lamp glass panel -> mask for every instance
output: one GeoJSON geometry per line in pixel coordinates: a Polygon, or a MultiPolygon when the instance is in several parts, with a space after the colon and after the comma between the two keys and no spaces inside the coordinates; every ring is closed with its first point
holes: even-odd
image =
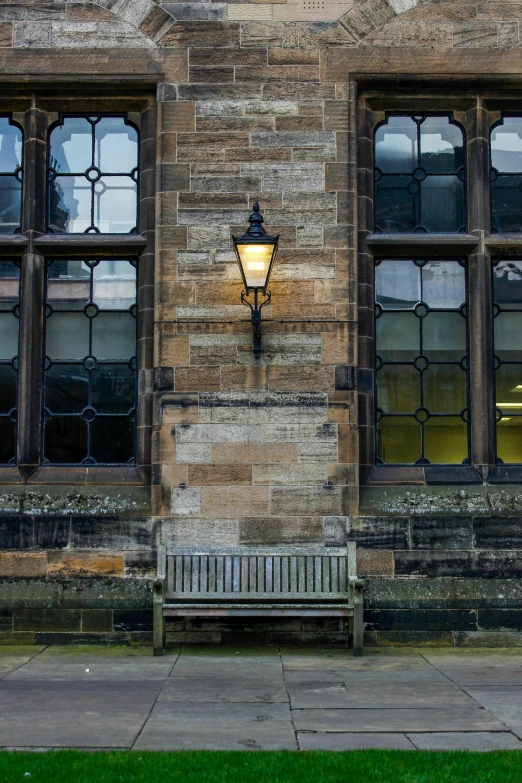
{"type": "Polygon", "coordinates": [[[245,244],[237,244],[238,252],[247,286],[250,288],[265,288],[267,284],[267,278],[274,249],[274,244],[245,244]]]}

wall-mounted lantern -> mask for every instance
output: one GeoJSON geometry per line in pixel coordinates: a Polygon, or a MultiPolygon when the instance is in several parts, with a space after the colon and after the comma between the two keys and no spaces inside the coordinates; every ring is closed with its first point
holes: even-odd
{"type": "Polygon", "coordinates": [[[253,330],[253,351],[255,356],[259,357],[261,353],[261,308],[270,302],[271,294],[268,288],[270,276],[277,251],[279,236],[271,236],[266,233],[262,225],[264,220],[259,211],[259,205],[256,200],[253,207],[253,212],[249,218],[250,226],[246,233],[239,237],[232,237],[235,251],[245,288],[241,295],[241,302],[250,307],[253,330]],[[254,297],[253,304],[248,299],[249,295],[253,293],[254,297]],[[266,297],[260,302],[260,296],[266,297]]]}

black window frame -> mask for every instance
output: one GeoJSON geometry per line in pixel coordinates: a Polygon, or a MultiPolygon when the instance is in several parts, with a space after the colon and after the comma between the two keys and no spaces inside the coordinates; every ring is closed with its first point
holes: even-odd
{"type": "Polygon", "coordinates": [[[21,128],[23,133],[23,172],[22,229],[20,233],[0,234],[0,259],[17,257],[21,264],[17,441],[16,465],[0,466],[0,480],[6,483],[125,483],[151,485],[152,388],[150,381],[153,363],[153,306],[155,233],[154,214],[156,150],[156,95],[147,87],[101,93],[87,84],[63,94],[50,82],[16,97],[12,103],[13,110],[2,112],[21,128]],[[135,259],[139,261],[137,282],[138,328],[137,350],[138,402],[136,433],[136,465],[45,465],[42,456],[42,397],[45,270],[47,259],[73,260],[89,257],[104,259],[135,259]],[[49,130],[59,120],[60,114],[83,116],[126,116],[139,133],[139,155],[138,212],[140,233],[126,234],[54,234],[46,231],[47,211],[47,178],[49,130]]]}

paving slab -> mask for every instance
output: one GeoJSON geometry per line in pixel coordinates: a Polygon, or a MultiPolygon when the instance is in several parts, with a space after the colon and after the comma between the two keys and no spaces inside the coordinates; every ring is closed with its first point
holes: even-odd
{"type": "Polygon", "coordinates": [[[208,702],[221,703],[244,702],[267,703],[283,702],[288,704],[289,700],[282,673],[261,677],[254,675],[247,677],[202,675],[198,677],[176,678],[170,678],[166,683],[160,695],[159,702],[208,702]]]}
{"type": "Polygon", "coordinates": [[[414,709],[294,709],[292,713],[296,730],[347,732],[386,732],[390,733],[401,732],[427,731],[431,732],[444,731],[505,731],[506,727],[486,710],[478,708],[452,708],[414,709]]]}
{"type": "Polygon", "coordinates": [[[406,735],[416,748],[422,750],[446,751],[459,750],[482,751],[505,750],[522,750],[522,742],[512,734],[508,732],[450,732],[446,733],[436,732],[434,733],[410,733],[406,735]]]}
{"type": "Polygon", "coordinates": [[[31,646],[8,646],[6,647],[0,646],[0,680],[27,663],[36,656],[39,655],[44,648],[43,646],[31,646]]]}
{"type": "Polygon", "coordinates": [[[464,688],[474,699],[503,723],[517,734],[522,736],[522,686],[490,686],[482,688],[468,687],[464,688]]]}
{"type": "Polygon", "coordinates": [[[499,650],[478,649],[474,650],[431,650],[423,652],[424,658],[449,678],[460,686],[501,685],[522,685],[522,650],[499,650]]]}
{"type": "Polygon", "coordinates": [[[387,668],[344,669],[332,670],[323,669],[311,670],[303,670],[284,669],[284,677],[287,684],[308,682],[312,680],[319,680],[324,683],[333,682],[331,683],[343,682],[348,686],[352,684],[371,683],[387,683],[391,680],[395,683],[452,683],[444,674],[433,667],[429,667],[415,670],[408,668],[403,669],[395,667],[391,670],[387,668]]]}
{"type": "Polygon", "coordinates": [[[208,675],[219,676],[249,677],[255,675],[276,675],[282,672],[281,661],[277,649],[271,651],[268,647],[267,651],[250,649],[244,650],[191,650],[183,649],[171,673],[170,677],[188,677],[208,675]]]}
{"type": "Polygon", "coordinates": [[[134,662],[127,662],[123,665],[119,662],[107,662],[103,660],[86,658],[82,663],[41,663],[31,662],[15,670],[4,679],[13,680],[60,681],[86,682],[93,681],[112,681],[165,680],[169,675],[172,669],[174,661],[167,663],[143,664],[138,658],[139,663],[134,662]]]}
{"type": "Polygon", "coordinates": [[[348,670],[357,672],[370,671],[391,671],[396,670],[417,672],[418,671],[432,672],[434,667],[415,651],[407,649],[399,653],[395,650],[389,654],[387,647],[385,652],[378,650],[365,651],[363,658],[354,658],[351,654],[341,650],[315,651],[281,650],[281,658],[285,671],[318,671],[323,669],[332,670],[348,670]]]}
{"type": "Polygon", "coordinates": [[[38,657],[38,664],[57,662],[60,663],[68,661],[72,663],[81,662],[85,660],[118,664],[137,663],[154,665],[168,663],[172,665],[179,656],[181,648],[174,648],[166,650],[164,656],[154,657],[151,647],[135,647],[121,646],[107,647],[94,645],[77,647],[69,646],[48,646],[38,657]]]}
{"type": "Polygon", "coordinates": [[[88,683],[16,681],[2,680],[0,684],[0,747],[131,747],[146,719],[159,693],[161,682],[138,682],[112,683],[92,681],[88,683]]]}
{"type": "Polygon", "coordinates": [[[323,682],[318,680],[301,683],[287,683],[292,709],[311,708],[395,708],[399,709],[410,708],[475,707],[474,701],[457,686],[450,683],[425,683],[417,684],[411,683],[379,682],[376,688],[369,687],[369,682],[361,683],[350,682],[348,685],[341,681],[335,683],[323,682]]]}
{"type": "Polygon", "coordinates": [[[284,749],[297,750],[297,746],[288,705],[282,704],[184,704],[175,706],[171,703],[157,702],[148,721],[134,746],[135,749],[166,750],[198,749],[221,750],[280,750],[284,749]]]}
{"type": "Polygon", "coordinates": [[[415,750],[414,744],[403,734],[399,733],[325,733],[297,732],[299,750],[347,751],[361,749],[382,749],[415,750]]]}

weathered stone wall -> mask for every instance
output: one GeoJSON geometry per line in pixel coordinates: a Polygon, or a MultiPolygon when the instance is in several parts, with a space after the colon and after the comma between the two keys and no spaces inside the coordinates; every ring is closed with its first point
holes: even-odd
{"type": "MultiPolygon", "coordinates": [[[[179,545],[345,544],[351,538],[359,544],[359,572],[367,579],[367,641],[379,644],[521,644],[522,519],[517,515],[522,489],[404,487],[359,489],[359,408],[373,404],[363,373],[358,373],[357,312],[367,305],[367,285],[357,277],[356,93],[349,85],[350,73],[373,73],[394,79],[405,73],[519,74],[518,52],[493,51],[518,47],[522,2],[425,2],[414,0],[365,0],[305,8],[306,3],[156,3],[151,0],[104,0],[97,3],[65,2],[0,4],[0,67],[5,75],[66,80],[80,68],[82,79],[147,84],[158,98],[154,359],[141,378],[155,387],[152,487],[5,486],[0,492],[0,641],[144,643],[150,640],[151,592],[158,539],[179,545]],[[263,360],[253,358],[248,311],[240,303],[241,288],[230,235],[243,230],[255,199],[259,200],[270,232],[282,235],[273,277],[271,305],[263,310],[263,360]]],[[[345,643],[343,624],[291,619],[277,623],[181,621],[169,625],[170,642],[345,643]]]]}

